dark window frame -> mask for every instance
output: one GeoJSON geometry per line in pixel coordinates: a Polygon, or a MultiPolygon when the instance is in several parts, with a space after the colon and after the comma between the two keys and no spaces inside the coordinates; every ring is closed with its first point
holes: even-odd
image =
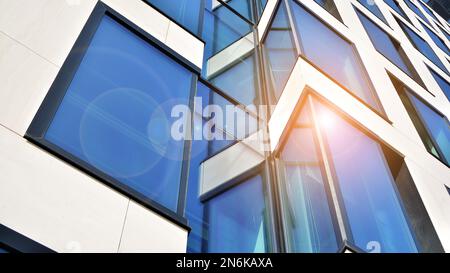
{"type": "MultiPolygon", "coordinates": [[[[98,28],[104,16],[109,16],[132,33],[154,47],[192,73],[191,86],[189,92],[189,102],[193,104],[193,98],[200,69],[188,60],[152,36],[107,5],[101,2],[98,2],[54,81],[27,131],[25,137],[27,140],[97,180],[118,191],[133,200],[163,217],[171,221],[187,230],[191,230],[184,215],[185,202],[187,191],[187,180],[188,173],[187,160],[183,160],[181,171],[176,212],[169,209],[147,197],[116,179],[92,166],[86,162],[73,155],[45,139],[44,137],[65,95],[98,28]]],[[[183,151],[184,157],[189,152],[190,142],[185,141],[183,151]]]]}
{"type": "Polygon", "coordinates": [[[55,251],[27,237],[1,224],[0,225],[0,247],[11,253],[55,253],[55,251]]]}

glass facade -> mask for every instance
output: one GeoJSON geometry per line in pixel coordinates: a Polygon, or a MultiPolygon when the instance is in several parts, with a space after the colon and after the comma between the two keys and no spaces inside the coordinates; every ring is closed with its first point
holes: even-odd
{"type": "Polygon", "coordinates": [[[154,47],[132,33],[109,16],[105,16],[99,26],[45,135],[45,139],[70,154],[118,181],[125,187],[133,190],[171,210],[176,211],[181,173],[184,143],[180,141],[176,141],[170,136],[171,110],[173,103],[188,103],[192,77],[191,73],[154,47]],[[177,81],[173,81],[173,77],[177,77],[177,81]]]}
{"type": "Polygon", "coordinates": [[[442,115],[431,108],[415,95],[411,91],[395,78],[391,77],[392,80],[412,121],[427,150],[434,156],[449,166],[450,154],[450,126],[447,118],[442,115]]]}
{"type": "Polygon", "coordinates": [[[384,0],[384,2],[398,14],[403,18],[407,20],[409,22],[411,22],[409,18],[400,6],[397,1],[398,0],[384,0]]]}
{"type": "Polygon", "coordinates": [[[446,96],[449,100],[450,102],[450,84],[434,71],[430,68],[429,67],[430,72],[437,83],[446,96]]]}
{"type": "Polygon", "coordinates": [[[301,44],[302,54],[326,73],[350,90],[353,94],[377,110],[381,109],[373,90],[368,77],[353,45],[344,39],[304,8],[297,4],[292,4],[292,8],[297,30],[301,44]]]}
{"type": "Polygon", "coordinates": [[[281,94],[295,64],[298,58],[298,54],[294,42],[294,35],[292,31],[287,14],[286,6],[283,2],[279,8],[273,21],[264,43],[265,55],[268,68],[268,73],[267,77],[269,82],[269,89],[271,101],[277,101],[281,94]]]}
{"type": "MultiPolygon", "coordinates": [[[[205,41],[203,65],[200,71],[178,55],[176,50],[146,34],[136,25],[121,19],[109,8],[87,25],[43,104],[51,109],[41,109],[32,124],[44,129],[36,135],[32,125],[27,133],[28,139],[176,224],[188,230],[187,253],[263,253],[267,252],[332,253],[353,246],[355,251],[388,253],[395,252],[413,253],[442,248],[410,174],[404,157],[366,125],[354,120],[354,113],[345,111],[323,90],[311,90],[305,78],[305,89],[296,105],[286,105],[290,113],[282,113],[287,120],[281,131],[278,145],[263,151],[242,140],[264,131],[272,120],[262,114],[256,106],[270,107],[279,100],[288,81],[296,64],[310,63],[312,67],[358,99],[350,101],[377,113],[388,126],[398,126],[387,121],[371,80],[350,35],[333,30],[334,17],[322,18],[296,0],[283,0],[278,3],[264,33],[260,33],[257,24],[268,0],[233,0],[221,2],[209,0],[170,1],[146,0],[178,23],[205,41]],[[178,118],[173,115],[174,106],[187,106],[186,139],[174,139],[172,126],[178,118]],[[216,177],[206,176],[205,167],[221,165],[216,177]],[[238,166],[247,151],[251,166],[238,166]],[[228,158],[227,151],[244,147],[228,158]],[[251,159],[254,154],[263,158],[255,163],[251,159]],[[233,118],[225,114],[233,107],[233,118]]],[[[427,150],[446,165],[450,163],[450,128],[447,118],[436,111],[410,90],[391,78],[427,150]]],[[[401,48],[400,43],[358,10],[354,9],[377,51],[418,83],[423,84],[414,67],[401,48]]],[[[416,48],[445,71],[442,63],[429,45],[403,23],[398,22],[416,48]]],[[[386,19],[374,1],[358,1],[386,24],[386,19]]],[[[334,1],[314,1],[342,22],[334,1]]],[[[430,69],[432,75],[448,98],[450,93],[450,84],[430,69]]],[[[439,47],[447,46],[442,39],[424,24],[426,31],[439,47]]],[[[396,0],[384,1],[407,19],[396,0]]],[[[334,84],[327,80],[323,85],[334,84]]]]}
{"type": "Polygon", "coordinates": [[[160,10],[171,18],[194,34],[199,34],[201,23],[200,25],[200,20],[202,17],[203,9],[204,7],[202,2],[207,0],[144,0],[151,4],[155,7],[160,10]]]}
{"type": "Polygon", "coordinates": [[[449,56],[450,56],[450,51],[443,40],[433,31],[427,26],[425,24],[421,23],[422,27],[431,38],[438,47],[449,56]]]}
{"type": "Polygon", "coordinates": [[[365,7],[370,11],[377,17],[387,25],[389,25],[388,24],[384,16],[378,6],[376,2],[371,0],[370,1],[366,0],[358,0],[359,3],[365,7]]]}
{"type": "Polygon", "coordinates": [[[404,1],[409,8],[420,18],[425,22],[428,24],[430,24],[429,20],[426,17],[419,9],[418,7],[409,0],[406,0],[404,1]]]}
{"type": "Polygon", "coordinates": [[[360,19],[372,43],[377,51],[413,79],[420,84],[423,85],[422,81],[408,58],[401,47],[400,43],[395,40],[388,34],[363,14],[359,12],[357,12],[360,19]]]}
{"type": "Polygon", "coordinates": [[[404,24],[402,22],[398,21],[399,24],[403,30],[405,34],[416,49],[420,52],[438,67],[443,71],[447,73],[448,75],[448,70],[436,54],[428,43],[424,40],[413,30],[404,24]]]}

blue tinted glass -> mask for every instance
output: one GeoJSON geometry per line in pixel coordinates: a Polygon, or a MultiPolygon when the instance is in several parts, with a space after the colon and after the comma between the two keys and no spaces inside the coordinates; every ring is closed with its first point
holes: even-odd
{"type": "Polygon", "coordinates": [[[426,105],[414,95],[409,95],[416,109],[421,116],[429,132],[437,145],[440,149],[446,161],[450,163],[450,126],[448,122],[445,118],[438,114],[426,105]]]}
{"type": "Polygon", "coordinates": [[[223,1],[227,3],[228,7],[229,6],[236,11],[241,15],[250,21],[257,21],[253,19],[251,6],[252,6],[251,0],[230,0],[228,1],[223,1]]]}
{"type": "Polygon", "coordinates": [[[174,121],[170,119],[172,105],[180,103],[187,106],[191,82],[191,73],[149,44],[139,38],[108,16],[105,16],[96,33],[45,136],[45,139],[131,188],[172,210],[176,209],[182,161],[183,142],[174,140],[170,135],[171,125],[174,121]]]}
{"type": "Polygon", "coordinates": [[[240,103],[246,106],[254,106],[258,105],[257,99],[255,77],[255,60],[253,52],[250,56],[240,59],[230,67],[211,78],[210,77],[210,82],[221,89],[240,103]]]}
{"type": "Polygon", "coordinates": [[[426,6],[419,1],[417,1],[419,4],[436,22],[440,22],[439,21],[432,11],[426,6]]]}
{"type": "Polygon", "coordinates": [[[433,77],[438,84],[449,100],[450,100],[450,84],[435,72],[431,69],[429,69],[433,77]]]}
{"type": "Polygon", "coordinates": [[[428,27],[425,24],[421,23],[422,26],[438,47],[443,50],[446,54],[450,56],[450,51],[443,40],[437,35],[428,27]]]}
{"type": "Polygon", "coordinates": [[[408,17],[403,10],[396,1],[397,0],[385,0],[383,1],[387,4],[400,15],[408,21],[410,22],[409,18],[408,17]]]}
{"type": "MultiPolygon", "coordinates": [[[[204,240],[207,240],[204,232],[204,228],[207,224],[204,217],[204,205],[200,200],[199,194],[200,190],[199,180],[200,178],[200,165],[204,159],[206,159],[208,155],[208,142],[204,140],[193,140],[192,142],[189,167],[189,173],[187,195],[185,214],[192,231],[189,233],[187,245],[187,252],[192,253],[198,253],[203,251],[204,240]]],[[[201,116],[195,114],[194,119],[194,128],[200,135],[202,132],[202,127],[204,123],[201,116]]]]}
{"type": "Polygon", "coordinates": [[[376,50],[393,63],[403,71],[411,77],[414,78],[414,73],[412,72],[407,64],[410,61],[405,59],[404,55],[400,54],[401,49],[399,44],[392,39],[388,34],[364,15],[359,12],[357,12],[360,19],[376,50]]]}
{"type": "Polygon", "coordinates": [[[342,21],[338,11],[334,2],[334,0],[314,0],[315,2],[321,6],[337,19],[341,21],[342,21]]]}
{"type": "Polygon", "coordinates": [[[289,243],[289,251],[306,253],[317,252],[336,252],[338,248],[326,192],[325,191],[324,179],[321,170],[321,165],[314,141],[314,135],[312,126],[309,117],[306,113],[302,113],[299,119],[300,121],[297,125],[302,127],[293,129],[283,150],[280,163],[284,177],[283,206],[287,212],[285,215],[285,225],[287,229],[287,235],[289,243]]]}
{"type": "Polygon", "coordinates": [[[199,34],[199,21],[201,17],[202,7],[202,0],[144,0],[152,4],[170,17],[178,23],[182,25],[195,34],[199,34]]]}
{"type": "Polygon", "coordinates": [[[318,118],[320,127],[326,137],[343,201],[355,245],[364,250],[371,251],[375,247],[379,246],[381,252],[417,252],[417,249],[397,195],[394,181],[381,148],[379,144],[364,134],[354,128],[335,114],[324,107],[319,105],[318,118]]]}
{"type": "Polygon", "coordinates": [[[361,62],[352,45],[347,42],[319,20],[299,5],[294,4],[293,7],[296,23],[302,45],[303,52],[306,56],[310,60],[341,84],[349,89],[357,96],[376,109],[380,109],[374,97],[372,89],[368,82],[368,78],[363,69],[361,62]]]}
{"type": "Polygon", "coordinates": [[[400,21],[398,21],[398,22],[409,39],[415,48],[419,51],[437,66],[445,72],[448,73],[448,71],[445,66],[433,50],[425,40],[424,40],[411,29],[400,21]]]}
{"type": "Polygon", "coordinates": [[[373,13],[373,14],[381,20],[386,24],[388,24],[384,16],[378,7],[374,0],[358,0],[359,4],[360,3],[373,13]]]}
{"type": "Polygon", "coordinates": [[[429,24],[430,23],[428,19],[426,17],[419,9],[416,5],[412,3],[408,0],[405,1],[405,2],[408,7],[418,16],[427,23],[429,24]]]}
{"type": "Polygon", "coordinates": [[[439,25],[438,26],[441,31],[446,37],[449,42],[450,40],[450,34],[439,25]]]}
{"type": "Polygon", "coordinates": [[[284,3],[282,3],[278,10],[275,18],[264,42],[264,47],[267,58],[269,71],[268,80],[270,83],[271,96],[277,101],[280,96],[282,91],[297,60],[297,54],[293,39],[293,34],[288,19],[284,3]]]}
{"type": "Polygon", "coordinates": [[[7,253],[9,253],[7,250],[0,247],[0,254],[7,253]]]}
{"type": "Polygon", "coordinates": [[[265,226],[264,214],[266,209],[262,181],[261,176],[257,176],[215,197],[207,202],[208,232],[207,252],[238,253],[258,253],[266,251],[265,226]]]}

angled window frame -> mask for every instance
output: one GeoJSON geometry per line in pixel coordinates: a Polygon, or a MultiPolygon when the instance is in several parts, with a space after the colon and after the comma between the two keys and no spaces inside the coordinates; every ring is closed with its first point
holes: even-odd
{"type": "MultiPolygon", "coordinates": [[[[187,190],[187,185],[188,167],[185,160],[182,162],[177,201],[176,211],[169,209],[134,189],[128,186],[116,179],[53,143],[45,139],[45,134],[49,128],[84,57],[94,36],[104,17],[108,16],[142,40],[155,48],[168,58],[174,61],[191,73],[191,84],[188,96],[190,104],[193,104],[193,98],[200,69],[194,64],[172,49],[148,33],[119,13],[104,3],[98,2],[95,7],[54,81],[29,127],[24,137],[29,141],[90,176],[99,181],[114,189],[147,208],[183,228],[190,231],[190,228],[184,215],[184,209],[187,190]]],[[[190,143],[188,139],[184,144],[182,151],[184,158],[189,152],[190,143]]]]}

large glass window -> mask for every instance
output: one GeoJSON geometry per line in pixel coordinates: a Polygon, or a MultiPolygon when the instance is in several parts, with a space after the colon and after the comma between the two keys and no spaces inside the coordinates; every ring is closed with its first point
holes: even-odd
{"type": "Polygon", "coordinates": [[[319,126],[324,134],[329,149],[345,210],[355,245],[362,249],[369,250],[375,246],[379,246],[381,252],[414,252],[418,251],[397,195],[393,177],[388,167],[386,159],[379,144],[344,121],[335,114],[323,106],[316,103],[319,126]]]}
{"type": "Polygon", "coordinates": [[[302,112],[296,122],[282,151],[279,162],[280,168],[284,181],[282,189],[282,199],[289,252],[315,253],[319,252],[336,252],[339,247],[332,218],[332,215],[326,190],[327,185],[322,172],[320,155],[316,149],[314,127],[307,106],[302,112]]]}
{"type": "Polygon", "coordinates": [[[266,229],[265,224],[265,213],[266,209],[265,202],[265,195],[261,176],[256,176],[248,180],[207,201],[206,206],[206,214],[208,226],[207,247],[205,252],[238,253],[261,253],[267,251],[265,236],[266,229]]]}
{"type": "Polygon", "coordinates": [[[434,71],[430,68],[429,67],[430,72],[437,83],[449,100],[450,100],[450,83],[449,83],[434,71]]]}
{"type": "Polygon", "coordinates": [[[415,69],[414,68],[401,47],[400,43],[395,40],[388,34],[363,14],[357,11],[359,17],[376,50],[400,69],[412,78],[417,82],[423,86],[423,84],[415,69]]]}
{"type": "Polygon", "coordinates": [[[421,23],[421,24],[423,28],[431,38],[438,47],[448,55],[450,56],[450,51],[443,40],[433,31],[427,26],[425,24],[421,23]]]}
{"type": "Polygon", "coordinates": [[[299,4],[292,3],[292,7],[295,19],[296,27],[301,43],[302,54],[329,75],[352,92],[356,96],[378,110],[382,110],[375,95],[369,79],[354,46],[336,33],[299,4]]]}
{"type": "Polygon", "coordinates": [[[431,108],[415,95],[405,86],[391,75],[391,78],[414,125],[425,146],[430,153],[443,162],[448,165],[450,161],[450,126],[447,118],[443,116],[431,108]]]}
{"type": "Polygon", "coordinates": [[[108,180],[118,181],[122,188],[154,201],[171,210],[176,212],[177,206],[184,145],[183,141],[176,141],[171,136],[171,109],[174,103],[188,105],[192,74],[186,69],[154,47],[134,34],[109,16],[105,15],[89,45],[57,111],[44,136],[45,140],[66,153],[68,158],[76,158],[77,163],[93,168],[108,180]]]}
{"type": "Polygon", "coordinates": [[[415,48],[425,56],[438,67],[442,70],[448,74],[448,71],[445,66],[433,50],[428,43],[424,40],[410,28],[403,23],[397,20],[404,32],[415,48]]]}
{"type": "Polygon", "coordinates": [[[405,0],[406,5],[419,17],[425,22],[429,24],[430,24],[429,20],[426,17],[419,9],[418,7],[409,0],[405,0]]]}
{"type": "Polygon", "coordinates": [[[181,25],[185,27],[193,33],[197,35],[200,30],[200,18],[202,18],[203,9],[202,0],[143,0],[150,3],[181,25]]]}
{"type": "Polygon", "coordinates": [[[378,6],[375,0],[358,0],[359,3],[365,7],[370,11],[377,17],[386,24],[388,24],[384,16],[378,6]]]}
{"type": "Polygon", "coordinates": [[[266,56],[268,72],[268,78],[270,94],[273,101],[277,101],[281,95],[281,93],[297,60],[298,56],[294,42],[293,37],[292,29],[290,25],[285,4],[282,2],[273,21],[266,38],[264,42],[264,47],[266,56]]]}
{"type": "Polygon", "coordinates": [[[417,0],[417,1],[422,8],[434,19],[436,23],[440,22],[436,16],[435,15],[433,11],[425,5],[419,0],[417,0]]]}
{"type": "Polygon", "coordinates": [[[289,251],[302,252],[336,252],[346,240],[361,250],[369,252],[418,252],[422,243],[428,244],[434,237],[417,239],[412,233],[424,228],[428,230],[431,226],[418,200],[408,171],[401,158],[388,148],[354,127],[347,121],[314,98],[306,98],[300,114],[290,128],[288,137],[278,157],[280,175],[284,181],[281,191],[282,214],[289,251]],[[408,222],[409,216],[416,220],[417,215],[422,215],[414,227],[408,222]],[[402,203],[407,202],[407,208],[402,203]]]}
{"type": "Polygon", "coordinates": [[[400,6],[397,0],[384,0],[385,3],[394,10],[394,11],[405,19],[409,22],[411,22],[409,18],[404,11],[400,6]]]}

